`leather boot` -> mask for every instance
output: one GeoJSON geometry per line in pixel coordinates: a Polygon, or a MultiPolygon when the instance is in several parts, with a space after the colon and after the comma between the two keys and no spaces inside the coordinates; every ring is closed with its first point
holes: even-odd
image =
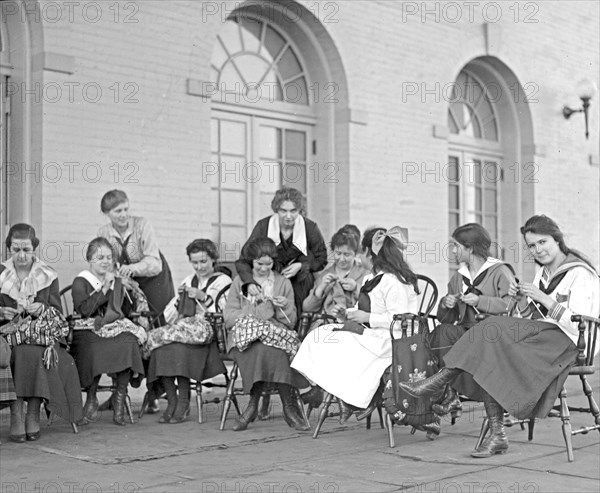
{"type": "Polygon", "coordinates": [[[339,410],[340,414],[339,421],[340,424],[345,424],[352,415],[357,408],[354,407],[340,399],[339,400],[339,410]]]}
{"type": "Polygon", "coordinates": [[[125,419],[125,400],[127,397],[127,384],[123,385],[122,383],[118,383],[118,385],[112,396],[113,420],[114,423],[120,426],[125,426],[126,422],[125,419]]]}
{"type": "Polygon", "coordinates": [[[242,431],[247,429],[249,423],[253,422],[256,418],[258,413],[258,405],[260,397],[261,389],[260,384],[254,384],[251,390],[250,395],[250,399],[248,404],[241,415],[237,419],[233,426],[233,431],[242,431]]]}
{"type": "Polygon", "coordinates": [[[301,395],[302,401],[306,404],[310,404],[314,408],[318,408],[322,404],[323,400],[323,395],[324,397],[323,390],[318,386],[316,385],[311,387],[309,391],[301,395]]]}
{"type": "Polygon", "coordinates": [[[504,454],[508,449],[508,440],[505,433],[504,422],[504,411],[501,405],[492,398],[489,394],[485,393],[484,398],[484,402],[486,413],[489,419],[490,433],[479,447],[471,453],[471,456],[477,458],[486,458],[496,454],[504,454]]]}
{"type": "MultiPolygon", "coordinates": [[[[113,409],[112,406],[114,391],[109,398],[101,404],[99,405],[98,410],[100,412],[108,411],[113,409]]],[[[116,387],[116,380],[113,376],[112,381],[112,385],[116,387]]]]}
{"type": "Polygon", "coordinates": [[[177,388],[175,384],[175,377],[162,377],[162,382],[165,389],[168,404],[165,411],[161,417],[158,422],[162,424],[169,423],[175,412],[177,405],[177,388]]]}
{"type": "Polygon", "coordinates": [[[377,408],[378,404],[382,401],[382,397],[384,389],[384,385],[381,381],[369,404],[364,410],[357,412],[356,416],[358,421],[362,420],[366,418],[372,414],[377,408]]]}
{"type": "Polygon", "coordinates": [[[24,401],[21,397],[10,403],[10,440],[17,443],[22,443],[26,442],[25,427],[24,401]]]}
{"type": "Polygon", "coordinates": [[[302,411],[298,408],[298,404],[295,393],[295,389],[291,386],[286,384],[279,384],[278,389],[283,408],[284,419],[288,425],[298,431],[306,431],[310,430],[310,426],[305,420],[303,416],[302,411]]]}
{"type": "Polygon", "coordinates": [[[26,441],[37,441],[40,437],[40,416],[41,398],[32,398],[34,397],[28,399],[26,419],[25,423],[26,429],[26,441]]]}
{"type": "Polygon", "coordinates": [[[178,396],[176,409],[169,423],[176,424],[185,421],[190,412],[190,381],[187,377],[177,376],[178,390],[178,396]]]}
{"type": "Polygon", "coordinates": [[[99,408],[99,402],[97,398],[97,389],[99,382],[100,376],[94,378],[94,380],[90,386],[87,391],[87,395],[85,403],[83,409],[83,416],[78,424],[83,425],[89,424],[97,419],[97,415],[99,408]]]}
{"type": "Polygon", "coordinates": [[[443,416],[449,413],[452,413],[453,420],[458,417],[462,414],[462,405],[457,393],[455,389],[451,386],[447,386],[446,393],[443,400],[439,403],[433,404],[432,409],[435,414],[439,416],[443,416]]]}
{"type": "Polygon", "coordinates": [[[412,396],[416,397],[440,395],[445,391],[446,385],[452,382],[463,370],[452,368],[452,369],[444,367],[437,373],[429,378],[413,382],[400,382],[399,387],[412,396]]]}

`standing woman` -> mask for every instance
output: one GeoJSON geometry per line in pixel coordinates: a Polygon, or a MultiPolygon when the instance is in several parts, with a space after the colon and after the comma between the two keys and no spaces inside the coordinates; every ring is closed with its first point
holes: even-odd
{"type": "MultiPolygon", "coordinates": [[[[118,276],[125,278],[131,277],[137,282],[147,299],[153,324],[162,325],[166,323],[162,314],[168,303],[175,295],[171,272],[168,263],[160,251],[154,230],[149,222],[143,217],[131,216],[129,212],[129,203],[127,195],[122,190],[111,190],[102,197],[101,204],[101,210],[111,222],[99,229],[98,235],[107,238],[111,243],[116,256],[118,276]]],[[[159,409],[157,397],[161,394],[161,390],[149,387],[150,399],[147,413],[157,413],[159,409]]],[[[104,403],[100,409],[104,409],[104,403]]]]}
{"type": "Polygon", "coordinates": [[[563,233],[551,218],[541,215],[531,217],[521,229],[526,245],[539,267],[532,283],[510,281],[509,294],[516,298],[522,318],[493,316],[472,327],[452,348],[444,357],[446,367],[430,378],[400,385],[409,394],[420,397],[438,395],[463,372],[469,373],[484,391],[484,405],[490,423],[491,433],[471,455],[480,458],[505,453],[509,447],[503,423],[504,408],[517,419],[545,418],[552,407],[578,354],[576,343],[579,335],[578,324],[570,321],[573,314],[597,317],[600,309],[600,286],[598,276],[591,264],[578,252],[566,246],[563,233]]]}
{"type": "Polygon", "coordinates": [[[213,330],[210,324],[205,318],[205,313],[222,311],[225,298],[224,293],[231,284],[231,277],[214,269],[218,258],[217,246],[210,239],[196,239],[187,246],[186,252],[194,273],[184,279],[179,289],[175,319],[170,323],[151,332],[147,341],[146,350],[151,351],[148,379],[149,383],[160,380],[166,392],[168,405],[159,422],[174,424],[183,422],[188,415],[190,403],[190,379],[194,379],[200,385],[201,381],[223,374],[226,370],[220,357],[217,342],[212,338],[213,330]]]}
{"type": "Polygon", "coordinates": [[[116,374],[116,390],[112,397],[113,422],[121,426],[125,426],[125,401],[127,394],[127,388],[132,374],[144,374],[140,346],[146,339],[145,330],[127,317],[135,308],[133,301],[135,297],[125,291],[132,282],[130,278],[124,279],[115,276],[112,246],[106,238],[98,237],[91,241],[86,252],[86,258],[89,263],[89,270],[82,271],[73,281],[72,288],[73,308],[82,318],[75,326],[71,351],[77,364],[82,387],[87,390],[87,398],[84,407],[84,422],[95,420],[98,408],[97,389],[102,373],[116,374]]]}
{"type": "Polygon", "coordinates": [[[247,243],[241,255],[253,262],[252,277],[260,288],[258,296],[250,294],[240,276],[236,277],[231,288],[224,313],[224,321],[228,334],[228,345],[232,359],[238,363],[242,379],[244,392],[250,394],[250,402],[233,427],[234,431],[244,430],[258,416],[258,403],[263,385],[272,383],[277,387],[282,401],[284,417],[289,426],[301,431],[309,429],[293,396],[294,388],[304,384],[304,379],[290,368],[289,362],[297,350],[299,341],[294,328],[297,318],[292,287],[290,281],[272,269],[277,259],[278,250],[271,238],[259,237],[247,243]]]}
{"type": "Polygon", "coordinates": [[[364,278],[357,305],[349,310],[341,308],[339,313],[348,321],[344,324],[330,324],[319,327],[317,336],[305,338],[291,366],[326,391],[342,400],[341,423],[345,422],[357,408],[367,408],[364,417],[373,410],[374,398],[384,371],[392,364],[392,344],[389,328],[395,314],[416,313],[418,308],[417,291],[417,278],[404,259],[402,252],[406,247],[406,239],[401,228],[395,227],[387,231],[382,228],[374,228],[366,231],[362,243],[366,255],[362,265],[372,264],[372,273],[364,278]]]}
{"type": "Polygon", "coordinates": [[[12,348],[11,365],[17,399],[11,403],[11,417],[10,440],[20,443],[38,440],[40,436],[40,404],[45,400],[47,408],[73,423],[81,420],[81,390],[76,367],[72,357],[66,352],[64,336],[68,333],[68,326],[63,317],[59,294],[58,276],[54,270],[36,257],[35,252],[39,242],[33,227],[27,224],[16,224],[11,227],[6,238],[6,246],[12,257],[0,265],[0,333],[5,336],[12,348]],[[24,416],[26,401],[28,410],[24,416]]]}
{"type": "MultiPolygon", "coordinates": [[[[453,232],[450,248],[455,260],[461,266],[448,282],[448,293],[440,301],[437,313],[437,319],[440,324],[436,327],[431,336],[431,349],[438,357],[442,366],[444,356],[464,333],[476,324],[476,314],[498,315],[506,313],[510,300],[509,287],[514,278],[513,268],[490,255],[491,237],[484,227],[473,222],[459,227],[453,232]]],[[[456,390],[474,400],[482,401],[482,391],[469,375],[464,374],[454,382],[454,386],[447,389],[445,397],[441,403],[432,405],[434,412],[439,415],[460,412],[462,408],[456,390]]]]}
{"type": "MultiPolygon", "coordinates": [[[[298,313],[302,310],[302,304],[314,284],[314,273],[323,269],[327,263],[327,251],[324,239],[316,223],[303,216],[303,198],[301,192],[293,188],[284,187],[276,192],[271,205],[274,214],[258,221],[245,245],[260,237],[268,237],[273,240],[277,248],[277,254],[273,269],[291,281],[294,294],[295,306],[298,313]]],[[[248,285],[248,294],[255,296],[260,295],[260,286],[253,277],[252,260],[244,256],[244,247],[241,256],[235,265],[243,285],[248,285]]]]}
{"type": "Polygon", "coordinates": [[[98,235],[107,238],[112,245],[115,252],[118,269],[118,275],[124,278],[131,277],[137,282],[148,300],[149,307],[154,319],[158,319],[169,302],[175,295],[171,273],[168,263],[159,249],[155,233],[149,222],[145,218],[129,215],[129,201],[125,192],[118,190],[113,190],[106,193],[101,199],[101,210],[111,222],[99,229],[98,235]]]}

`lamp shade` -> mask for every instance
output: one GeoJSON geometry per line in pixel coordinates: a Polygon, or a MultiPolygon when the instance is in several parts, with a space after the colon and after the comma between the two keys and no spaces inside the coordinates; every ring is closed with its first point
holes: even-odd
{"type": "Polygon", "coordinates": [[[577,94],[579,98],[584,99],[591,99],[596,95],[597,89],[595,82],[589,78],[585,78],[578,82],[576,88],[577,94]]]}

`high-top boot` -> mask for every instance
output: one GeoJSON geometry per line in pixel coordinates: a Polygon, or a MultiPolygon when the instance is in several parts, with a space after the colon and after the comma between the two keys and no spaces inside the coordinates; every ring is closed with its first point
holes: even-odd
{"type": "Polygon", "coordinates": [[[26,437],[27,441],[37,441],[40,437],[40,416],[41,398],[36,398],[32,397],[27,400],[27,411],[25,424],[26,430],[26,437]]]}
{"type": "Polygon", "coordinates": [[[451,412],[453,420],[460,417],[462,413],[462,405],[457,393],[455,389],[451,386],[447,386],[446,393],[443,400],[439,403],[433,404],[432,409],[435,414],[439,416],[443,416],[451,412]]]}
{"type": "Polygon", "coordinates": [[[489,420],[490,432],[488,436],[478,448],[471,453],[471,456],[477,458],[486,458],[496,454],[504,454],[508,449],[508,440],[505,433],[504,422],[504,411],[501,405],[492,398],[489,394],[485,393],[483,397],[486,413],[489,420]]]}
{"type": "Polygon", "coordinates": [[[24,443],[26,439],[25,430],[24,400],[20,397],[10,403],[10,440],[19,443],[24,443]]]}
{"type": "Polygon", "coordinates": [[[233,426],[233,431],[241,431],[247,429],[249,423],[253,422],[256,418],[258,413],[258,405],[260,397],[261,389],[261,384],[254,384],[251,390],[250,395],[250,399],[248,404],[241,415],[237,419],[233,426]]]}
{"type": "Polygon", "coordinates": [[[322,388],[314,384],[309,391],[301,395],[302,401],[306,404],[310,404],[314,408],[318,408],[322,403],[324,394],[322,388]]]}
{"type": "Polygon", "coordinates": [[[452,382],[463,370],[443,367],[438,373],[428,378],[414,382],[400,382],[399,387],[412,396],[416,397],[440,395],[445,391],[446,385],[452,382]]]}
{"type": "Polygon", "coordinates": [[[178,383],[178,393],[176,410],[168,423],[175,424],[185,421],[190,411],[190,382],[189,378],[179,376],[177,377],[178,383]]]}
{"type": "Polygon", "coordinates": [[[117,374],[117,386],[112,397],[113,419],[114,423],[120,426],[125,426],[126,423],[125,418],[125,400],[127,397],[127,388],[130,376],[130,371],[126,370],[117,374]]]}
{"type": "Polygon", "coordinates": [[[306,431],[310,430],[310,426],[305,420],[301,410],[299,409],[297,400],[293,394],[293,387],[286,384],[279,384],[278,387],[279,394],[282,402],[284,418],[288,425],[298,431],[306,431]]]}
{"type": "Polygon", "coordinates": [[[99,384],[100,376],[96,376],[87,391],[87,395],[85,403],[83,409],[83,416],[79,423],[79,424],[83,425],[87,424],[96,420],[99,407],[99,402],[97,398],[97,389],[99,384]]]}
{"type": "Polygon", "coordinates": [[[165,411],[161,417],[158,422],[162,424],[169,423],[175,411],[177,404],[177,388],[175,382],[175,377],[162,377],[162,384],[165,390],[168,404],[165,411]]]}

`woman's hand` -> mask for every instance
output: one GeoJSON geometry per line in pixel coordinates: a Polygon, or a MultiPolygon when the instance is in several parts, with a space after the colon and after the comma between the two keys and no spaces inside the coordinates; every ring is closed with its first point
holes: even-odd
{"type": "Polygon", "coordinates": [[[508,295],[512,297],[515,297],[519,301],[522,297],[523,299],[523,295],[520,291],[519,285],[517,281],[515,279],[511,279],[509,282],[508,295]]]}
{"type": "Polygon", "coordinates": [[[186,289],[187,293],[190,298],[194,298],[202,302],[204,302],[205,301],[207,296],[205,292],[198,288],[191,287],[187,286],[186,289]]]}
{"type": "Polygon", "coordinates": [[[300,271],[302,267],[302,263],[298,262],[295,262],[283,269],[281,273],[283,276],[289,279],[293,277],[300,271]]]}
{"type": "Polygon", "coordinates": [[[479,300],[479,296],[474,293],[470,293],[465,295],[464,294],[461,298],[461,299],[464,303],[470,306],[476,306],[479,300]]]}
{"type": "Polygon", "coordinates": [[[344,278],[339,281],[342,288],[346,291],[355,291],[357,286],[357,281],[351,278],[344,278]]]}
{"type": "Polygon", "coordinates": [[[284,308],[288,305],[289,301],[287,297],[283,296],[278,296],[271,299],[271,300],[274,306],[281,308],[284,308]]]}
{"type": "Polygon", "coordinates": [[[531,283],[521,282],[519,285],[519,292],[523,295],[528,297],[534,301],[540,303],[550,310],[555,307],[556,301],[546,294],[541,291],[538,287],[531,283]]]}
{"type": "Polygon", "coordinates": [[[134,275],[134,271],[131,265],[121,265],[118,270],[119,277],[120,276],[124,278],[132,277],[134,275]]]}
{"type": "Polygon", "coordinates": [[[0,319],[3,320],[11,320],[16,316],[19,314],[18,310],[11,307],[0,307],[0,319]]]}
{"type": "Polygon", "coordinates": [[[259,296],[262,292],[262,290],[260,286],[256,284],[253,283],[248,285],[247,291],[248,295],[253,296],[259,296]]]}
{"type": "Polygon", "coordinates": [[[26,312],[36,317],[42,314],[44,307],[43,303],[39,302],[31,302],[25,309],[26,312]]]}
{"type": "Polygon", "coordinates": [[[456,295],[447,294],[443,299],[442,302],[444,307],[450,309],[454,308],[456,305],[458,298],[456,295]]]}
{"type": "Polygon", "coordinates": [[[317,287],[314,294],[318,297],[323,297],[325,293],[329,286],[335,282],[337,278],[333,273],[329,273],[323,276],[317,287]]]}
{"type": "Polygon", "coordinates": [[[346,312],[347,319],[353,321],[355,321],[359,323],[368,323],[370,314],[371,313],[360,310],[355,310],[350,312],[346,312]]]}

